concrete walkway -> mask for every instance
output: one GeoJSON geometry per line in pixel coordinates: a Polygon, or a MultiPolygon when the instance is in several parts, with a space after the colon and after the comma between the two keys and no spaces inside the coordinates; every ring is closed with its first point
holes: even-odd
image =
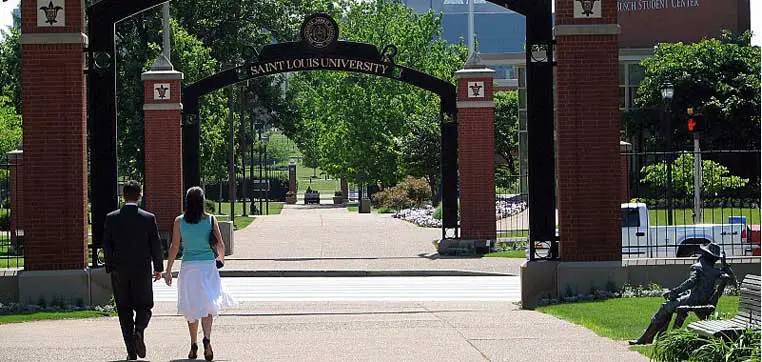
{"type": "Polygon", "coordinates": [[[434,228],[422,228],[407,222],[392,218],[390,214],[361,214],[341,208],[293,205],[286,205],[280,215],[258,217],[249,227],[235,232],[234,254],[228,257],[227,270],[285,271],[302,270],[350,270],[365,271],[398,270],[416,271],[437,270],[465,270],[518,275],[522,259],[490,258],[438,257],[433,242],[441,238],[441,230],[434,228]]]}
{"type": "MultiPolygon", "coordinates": [[[[593,361],[646,362],[648,358],[628,350],[624,342],[617,342],[599,337],[589,330],[541,313],[521,310],[513,304],[502,302],[306,302],[300,303],[280,302],[276,303],[245,303],[216,319],[212,341],[218,361],[296,361],[441,362],[451,361],[474,362],[483,361],[540,362],[544,361],[587,362],[593,361]]],[[[3,346],[0,350],[0,361],[15,362],[55,361],[60,362],[113,361],[125,358],[117,318],[100,318],[88,320],[49,321],[4,325],[0,325],[3,346]]],[[[150,326],[146,333],[149,361],[186,361],[188,338],[184,320],[174,314],[174,304],[158,303],[150,326]]]]}

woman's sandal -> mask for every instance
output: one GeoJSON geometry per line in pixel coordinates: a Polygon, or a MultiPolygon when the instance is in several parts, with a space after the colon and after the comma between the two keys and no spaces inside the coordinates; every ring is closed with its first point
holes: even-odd
{"type": "Polygon", "coordinates": [[[188,355],[188,359],[196,359],[197,357],[198,346],[197,343],[192,343],[191,346],[190,351],[188,355]]]}
{"type": "Polygon", "coordinates": [[[213,351],[210,342],[211,341],[207,338],[203,338],[204,352],[204,356],[206,361],[212,361],[214,357],[213,351]]]}

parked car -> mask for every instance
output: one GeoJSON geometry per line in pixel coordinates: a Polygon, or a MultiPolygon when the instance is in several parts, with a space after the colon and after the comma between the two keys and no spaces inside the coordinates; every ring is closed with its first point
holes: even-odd
{"type": "MultiPolygon", "coordinates": [[[[711,242],[718,244],[730,256],[759,255],[759,225],[748,225],[744,223],[679,225],[663,226],[651,226],[648,210],[644,203],[626,203],[621,205],[622,217],[622,243],[623,257],[650,257],[654,258],[667,257],[687,257],[699,254],[699,245],[711,242]]],[[[741,218],[731,217],[736,220],[741,218]]]]}

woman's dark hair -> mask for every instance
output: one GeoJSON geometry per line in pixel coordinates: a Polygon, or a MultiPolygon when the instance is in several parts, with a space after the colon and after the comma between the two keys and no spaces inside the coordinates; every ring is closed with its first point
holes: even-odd
{"type": "Polygon", "coordinates": [[[198,223],[202,218],[206,216],[204,209],[205,198],[203,189],[199,187],[193,187],[188,189],[186,193],[186,208],[184,214],[184,220],[189,223],[194,224],[198,223]]]}

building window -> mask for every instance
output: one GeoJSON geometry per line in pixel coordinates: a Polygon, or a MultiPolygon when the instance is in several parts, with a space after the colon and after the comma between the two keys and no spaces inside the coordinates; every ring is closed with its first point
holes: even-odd
{"type": "Polygon", "coordinates": [[[645,76],[645,68],[638,63],[620,63],[619,70],[620,102],[620,110],[625,111],[636,108],[635,99],[637,95],[637,89],[639,85],[643,80],[645,76]]]}

